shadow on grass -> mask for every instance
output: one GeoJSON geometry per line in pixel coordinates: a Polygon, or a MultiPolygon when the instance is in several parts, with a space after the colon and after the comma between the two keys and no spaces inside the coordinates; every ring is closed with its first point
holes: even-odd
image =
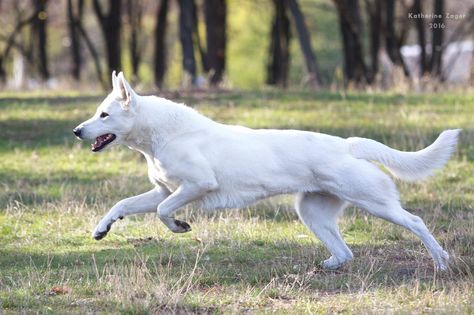
{"type": "MultiPolygon", "coordinates": [[[[85,172],[83,169],[79,172],[69,171],[55,171],[51,174],[30,174],[16,170],[15,171],[5,172],[0,169],[0,184],[5,188],[9,188],[5,191],[0,193],[0,209],[4,209],[15,201],[18,201],[25,206],[40,205],[49,202],[60,201],[66,193],[69,199],[74,198],[88,205],[92,205],[98,200],[104,199],[109,200],[119,200],[130,196],[122,194],[125,192],[112,189],[108,189],[104,190],[104,186],[108,183],[114,184],[115,183],[123,182],[124,177],[116,174],[110,174],[104,171],[85,172]]],[[[128,174],[126,178],[128,182],[134,183],[134,187],[129,190],[128,194],[138,193],[146,191],[153,187],[145,176],[136,176],[128,174]]]]}
{"type": "Polygon", "coordinates": [[[15,148],[26,148],[35,149],[41,147],[58,146],[65,146],[66,143],[72,143],[76,139],[72,132],[73,128],[77,126],[81,121],[76,119],[66,120],[44,119],[13,119],[11,120],[0,120],[0,130],[2,130],[2,139],[0,139],[0,151],[4,151],[11,150],[15,148]]]}

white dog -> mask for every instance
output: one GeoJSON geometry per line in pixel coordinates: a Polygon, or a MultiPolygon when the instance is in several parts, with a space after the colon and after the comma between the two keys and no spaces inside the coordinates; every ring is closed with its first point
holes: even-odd
{"type": "Polygon", "coordinates": [[[187,223],[174,218],[176,211],[190,202],[196,202],[199,207],[210,209],[243,207],[263,198],[281,194],[296,194],[296,210],[301,220],[324,244],[331,253],[331,257],[323,262],[323,267],[334,270],[353,258],[353,254],[343,240],[338,229],[337,218],[349,203],[365,210],[371,214],[402,226],[416,234],[428,249],[438,269],[446,270],[449,256],[438,243],[418,216],[412,215],[401,207],[397,190],[392,179],[371,161],[381,162],[397,178],[409,181],[419,180],[428,176],[446,163],[455,149],[460,130],[445,130],[432,145],[418,152],[400,152],[373,140],[361,138],[343,138],[312,132],[292,130],[255,130],[239,126],[223,125],[203,116],[187,106],[154,96],[141,96],[135,93],[120,72],[118,76],[112,73],[113,90],[99,106],[94,116],[74,129],[75,135],[82,139],[95,139],[91,149],[96,152],[116,144],[124,144],[144,155],[148,165],[148,175],[155,188],[143,194],[125,199],[117,203],[100,222],[93,233],[94,239],[102,239],[116,220],[128,215],[150,212],[157,212],[162,222],[174,233],[188,232],[191,228],[187,223]]]}

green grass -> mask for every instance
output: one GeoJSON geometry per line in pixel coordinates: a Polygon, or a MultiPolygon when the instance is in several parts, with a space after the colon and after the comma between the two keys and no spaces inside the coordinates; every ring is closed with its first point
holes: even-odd
{"type": "Polygon", "coordinates": [[[417,184],[399,183],[403,204],[425,220],[431,231],[453,257],[450,271],[442,274],[435,273],[430,257],[418,239],[401,228],[368,216],[361,210],[350,208],[341,219],[341,231],[356,256],[352,264],[333,272],[322,270],[318,264],[329,255],[320,243],[298,220],[287,197],[276,198],[246,209],[207,213],[194,209],[186,209],[178,215],[191,223],[194,231],[181,235],[170,233],[153,215],[130,217],[116,223],[106,239],[99,242],[91,240],[90,233],[105,212],[119,199],[149,190],[145,162],[141,156],[125,148],[118,148],[99,154],[91,154],[88,143],[77,142],[72,136],[71,129],[93,113],[101,97],[78,95],[0,95],[0,304],[5,312],[78,313],[92,312],[117,313],[195,312],[208,313],[248,312],[311,313],[471,313],[473,308],[474,154],[473,136],[474,94],[407,95],[354,93],[346,94],[322,92],[268,90],[263,92],[234,93],[184,98],[202,112],[219,121],[263,128],[295,128],[319,131],[341,136],[363,136],[373,138],[400,149],[413,150],[427,146],[445,128],[463,128],[459,151],[444,169],[431,179],[417,184]]]}

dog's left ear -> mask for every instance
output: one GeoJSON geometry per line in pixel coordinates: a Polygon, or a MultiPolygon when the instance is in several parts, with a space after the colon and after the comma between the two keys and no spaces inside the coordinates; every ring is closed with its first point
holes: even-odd
{"type": "Polygon", "coordinates": [[[121,100],[121,103],[124,110],[128,110],[129,109],[135,95],[135,94],[133,90],[130,85],[124,77],[123,72],[120,72],[117,77],[117,82],[116,80],[117,86],[117,93],[121,100]]]}

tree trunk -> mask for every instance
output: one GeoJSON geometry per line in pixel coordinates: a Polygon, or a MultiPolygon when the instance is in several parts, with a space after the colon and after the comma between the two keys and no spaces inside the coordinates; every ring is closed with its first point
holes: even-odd
{"type": "MultiPolygon", "coordinates": [[[[404,72],[405,76],[409,76],[409,72],[403,60],[400,50],[405,35],[403,31],[398,39],[395,30],[395,0],[385,0],[385,21],[384,25],[385,43],[386,50],[389,57],[394,64],[401,66],[404,72]]],[[[405,30],[407,28],[402,28],[405,30]]]]}
{"type": "Polygon", "coordinates": [[[6,81],[6,73],[4,65],[4,56],[0,56],[0,79],[2,83],[5,83],[6,81]]]}
{"type": "Polygon", "coordinates": [[[77,25],[82,18],[84,1],[80,0],[77,1],[77,6],[78,7],[74,8],[73,0],[68,0],[67,5],[68,26],[69,30],[69,34],[71,42],[71,55],[72,59],[71,68],[71,75],[76,81],[80,80],[81,69],[82,65],[81,50],[80,36],[80,32],[77,25]]]}
{"type": "Polygon", "coordinates": [[[166,69],[166,44],[165,42],[167,25],[168,5],[168,0],[161,0],[156,13],[155,41],[154,68],[154,72],[155,84],[158,88],[162,88],[163,84],[164,77],[166,69]]]}
{"type": "Polygon", "coordinates": [[[430,65],[430,69],[432,74],[436,76],[440,76],[442,67],[442,54],[443,44],[444,28],[441,27],[444,22],[444,0],[434,0],[434,13],[437,17],[433,19],[432,42],[432,55],[430,65]]]}
{"type": "Polygon", "coordinates": [[[179,22],[179,26],[180,38],[182,49],[182,60],[183,68],[185,75],[189,76],[191,80],[191,84],[194,85],[196,84],[196,66],[194,53],[193,38],[194,14],[193,15],[194,0],[179,0],[180,13],[179,22]]]}
{"type": "Polygon", "coordinates": [[[366,0],[366,7],[368,12],[370,28],[370,52],[371,66],[369,78],[370,83],[374,82],[378,71],[378,65],[379,61],[378,59],[378,55],[380,48],[380,36],[382,24],[381,11],[381,0],[375,0],[371,3],[370,0],[366,0]]]}
{"type": "Polygon", "coordinates": [[[297,0],[287,0],[287,3],[293,18],[296,28],[301,49],[303,53],[305,60],[307,70],[308,74],[308,84],[314,88],[319,88],[322,83],[321,77],[318,66],[316,56],[313,51],[311,43],[310,35],[305,23],[303,14],[298,4],[297,0]]]}
{"type": "MultiPolygon", "coordinates": [[[[416,19],[416,26],[418,41],[421,50],[420,59],[420,73],[422,77],[426,72],[427,68],[426,53],[426,46],[425,31],[423,19],[416,19]]],[[[422,13],[422,7],[421,0],[414,0],[413,9],[414,14],[418,14],[422,13]]]]}
{"type": "Polygon", "coordinates": [[[141,0],[127,0],[127,10],[130,27],[130,40],[129,44],[131,60],[132,70],[132,82],[136,82],[138,79],[138,75],[139,67],[141,60],[141,49],[139,41],[142,28],[143,4],[141,0]]]}
{"type": "Polygon", "coordinates": [[[347,82],[353,82],[358,85],[362,85],[368,82],[367,70],[364,62],[361,41],[361,23],[359,5],[358,0],[335,0],[338,10],[340,27],[343,41],[344,59],[344,69],[345,77],[347,82]]]}
{"type": "Polygon", "coordinates": [[[32,28],[33,26],[33,33],[36,38],[36,42],[38,55],[38,72],[42,80],[47,81],[50,75],[48,67],[47,44],[47,18],[48,18],[46,10],[47,0],[33,0],[34,7],[38,13],[33,21],[32,28]]]}
{"type": "Polygon", "coordinates": [[[105,13],[102,8],[99,0],[95,0],[93,1],[95,13],[98,19],[105,42],[108,70],[109,75],[115,70],[119,72],[122,68],[121,63],[121,42],[120,38],[121,30],[121,0],[109,0],[109,8],[108,13],[105,13]]]}
{"type": "Polygon", "coordinates": [[[210,84],[214,86],[218,85],[222,80],[226,62],[226,43],[227,39],[226,30],[226,19],[227,11],[226,0],[205,0],[204,4],[206,28],[207,55],[207,59],[210,72],[210,84]]]}
{"type": "Polygon", "coordinates": [[[385,45],[387,53],[390,58],[393,62],[397,64],[397,55],[396,50],[397,50],[395,30],[395,19],[394,21],[395,13],[395,0],[386,0],[385,3],[385,45]]]}
{"type": "Polygon", "coordinates": [[[275,11],[272,27],[271,36],[271,40],[269,50],[269,61],[267,69],[267,84],[272,85],[277,85],[283,87],[287,86],[289,63],[290,53],[289,49],[290,37],[290,24],[287,12],[286,0],[273,0],[275,11]]]}
{"type": "Polygon", "coordinates": [[[192,5],[193,27],[193,41],[197,47],[201,60],[201,64],[204,72],[208,74],[209,68],[207,57],[207,54],[202,44],[201,45],[201,40],[198,28],[198,23],[199,23],[198,19],[197,8],[196,4],[193,0],[192,5]]]}

